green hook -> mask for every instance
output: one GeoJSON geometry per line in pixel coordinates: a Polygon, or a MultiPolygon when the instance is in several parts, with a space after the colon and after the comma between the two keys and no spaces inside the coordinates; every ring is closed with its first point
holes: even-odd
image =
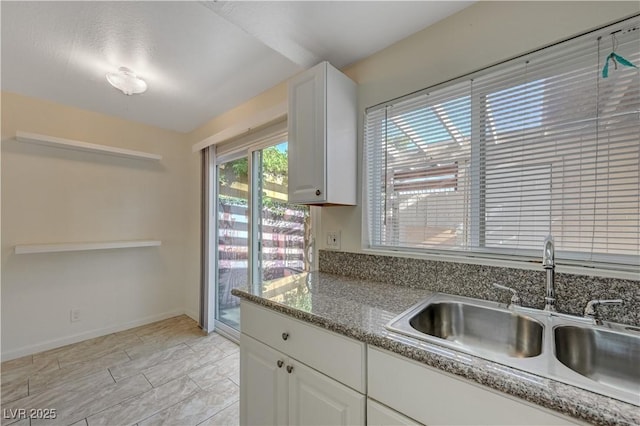
{"type": "Polygon", "coordinates": [[[614,52],[607,56],[604,67],[602,71],[602,78],[608,78],[609,63],[610,59],[614,65],[614,69],[618,70],[618,63],[628,67],[638,68],[637,66],[623,57],[619,55],[614,52]]]}

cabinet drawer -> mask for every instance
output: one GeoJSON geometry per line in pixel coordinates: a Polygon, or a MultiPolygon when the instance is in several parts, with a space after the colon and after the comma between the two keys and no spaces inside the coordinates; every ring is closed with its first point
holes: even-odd
{"type": "Polygon", "coordinates": [[[386,351],[368,348],[368,382],[369,396],[406,415],[428,425],[437,424],[474,425],[481,424],[504,425],[563,425],[580,424],[578,420],[573,422],[559,414],[555,414],[540,407],[536,407],[526,402],[503,395],[465,380],[459,379],[435,369],[386,351]]]}
{"type": "Polygon", "coordinates": [[[286,354],[360,392],[365,394],[365,347],[363,343],[297,320],[243,300],[241,304],[241,328],[242,332],[286,354]],[[286,333],[285,340],[282,333],[286,333]]]}

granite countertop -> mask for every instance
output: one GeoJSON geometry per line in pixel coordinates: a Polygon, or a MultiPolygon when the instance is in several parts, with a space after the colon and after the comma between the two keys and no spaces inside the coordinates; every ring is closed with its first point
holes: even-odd
{"type": "Polygon", "coordinates": [[[640,425],[640,407],[520,370],[430,343],[420,341],[387,331],[384,326],[393,318],[432,293],[426,290],[351,278],[320,272],[312,272],[265,282],[261,290],[233,289],[232,294],[295,318],[395,353],[525,400],[587,422],[605,425],[640,425]]]}

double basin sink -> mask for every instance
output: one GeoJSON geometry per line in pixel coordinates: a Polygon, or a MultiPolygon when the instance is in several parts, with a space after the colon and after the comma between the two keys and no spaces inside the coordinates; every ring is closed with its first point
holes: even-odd
{"type": "Polygon", "coordinates": [[[508,309],[499,303],[437,293],[392,320],[386,327],[391,331],[450,348],[535,374],[553,379],[640,406],[640,329],[613,323],[595,324],[592,319],[576,317],[517,306],[508,309]]]}

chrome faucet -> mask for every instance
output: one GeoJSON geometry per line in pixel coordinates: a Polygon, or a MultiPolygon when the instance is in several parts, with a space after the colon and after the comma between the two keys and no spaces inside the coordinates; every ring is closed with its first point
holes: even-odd
{"type": "Polygon", "coordinates": [[[622,299],[601,299],[599,300],[590,300],[587,304],[584,310],[584,317],[593,319],[594,323],[601,326],[602,322],[599,315],[598,306],[605,305],[621,305],[624,303],[622,299]]]}
{"type": "Polygon", "coordinates": [[[556,312],[555,303],[555,290],[554,275],[555,271],[554,250],[554,243],[553,238],[550,234],[544,241],[544,247],[542,265],[546,272],[546,287],[545,304],[544,311],[556,312]]]}
{"type": "Polygon", "coordinates": [[[497,283],[493,283],[493,286],[499,289],[509,291],[513,294],[512,295],[508,309],[512,309],[516,306],[522,306],[522,302],[520,296],[519,298],[518,292],[514,289],[497,283]]]}

